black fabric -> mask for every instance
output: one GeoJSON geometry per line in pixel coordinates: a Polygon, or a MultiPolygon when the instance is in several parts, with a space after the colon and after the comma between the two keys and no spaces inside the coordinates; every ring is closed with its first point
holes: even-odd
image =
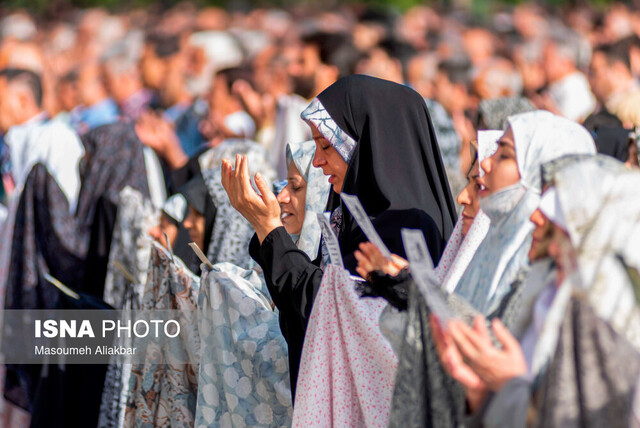
{"type": "Polygon", "coordinates": [[[129,186],[148,198],[149,192],[142,143],[138,138],[131,124],[117,123],[97,127],[83,136],[82,140],[85,150],[85,155],[80,165],[81,183],[76,214],[78,236],[90,241],[86,255],[85,274],[84,282],[75,289],[98,297],[102,296],[106,274],[112,235],[115,223],[119,193],[124,187],[129,186]]]}
{"type": "MultiPolygon", "coordinates": [[[[77,289],[81,286],[84,270],[84,259],[87,249],[87,241],[77,234],[77,223],[69,211],[68,201],[55,180],[48,172],[45,166],[38,163],[32,169],[27,178],[18,205],[11,244],[11,255],[6,287],[5,309],[53,309],[58,306],[59,291],[44,279],[44,273],[48,273],[70,287],[77,289]]],[[[39,366],[7,366],[4,395],[6,399],[29,412],[39,373],[39,366]]]]}
{"type": "Polygon", "coordinates": [[[627,162],[629,155],[629,136],[630,130],[620,127],[616,127],[600,126],[592,132],[598,153],[607,155],[613,157],[622,162],[627,162]]]}
{"type": "Polygon", "coordinates": [[[619,118],[615,115],[604,109],[590,115],[584,120],[583,125],[584,127],[593,132],[596,129],[600,127],[622,127],[622,123],[619,118]]]}
{"type": "Polygon", "coordinates": [[[82,289],[78,290],[93,296],[99,297],[103,296],[113,232],[117,216],[117,206],[104,195],[98,199],[96,206],[94,218],[92,224],[90,234],[90,242],[85,264],[86,268],[85,280],[82,289]]]}
{"type": "MultiPolygon", "coordinates": [[[[442,250],[453,229],[456,220],[455,207],[429,113],[423,98],[411,88],[368,76],[356,75],[341,79],[322,92],[318,97],[329,114],[339,127],[356,141],[356,147],[351,156],[341,192],[358,196],[367,214],[374,220],[384,211],[416,209],[421,210],[433,220],[439,232],[442,250]]],[[[342,252],[347,255],[356,250],[362,233],[347,209],[343,209],[343,228],[339,237],[342,252]]],[[[404,225],[386,221],[384,226],[400,229],[404,225]]],[[[375,226],[382,235],[381,223],[375,226]]]]}
{"type": "MultiPolygon", "coordinates": [[[[400,233],[402,227],[422,229],[434,261],[438,261],[455,222],[455,209],[428,110],[421,96],[409,88],[389,82],[364,76],[351,76],[334,83],[318,97],[335,122],[357,142],[344,181],[343,192],[358,196],[382,239],[392,252],[405,256],[400,233]]],[[[271,232],[262,243],[254,236],[250,244],[250,255],[263,269],[269,292],[280,312],[280,326],[288,345],[292,393],[295,398],[295,389],[306,327],[322,276],[318,258],[312,262],[305,253],[297,249],[284,228],[280,227],[271,232]]],[[[356,264],[353,253],[366,238],[346,209],[343,207],[343,227],[340,232],[339,240],[346,268],[354,273],[356,264]]],[[[331,211],[342,202],[332,190],[327,207],[331,211]]]]}
{"type": "Polygon", "coordinates": [[[120,123],[99,126],[83,136],[82,140],[85,150],[85,154],[80,167],[81,185],[76,213],[80,226],[89,228],[94,218],[95,209],[98,199],[103,196],[117,205],[119,192],[127,185],[141,192],[143,196],[149,197],[149,192],[142,144],[138,138],[132,125],[120,123]]]}
{"type": "Polygon", "coordinates": [[[295,398],[295,390],[306,328],[314,300],[320,285],[323,273],[319,266],[320,262],[320,257],[312,262],[304,252],[298,249],[283,226],[275,229],[266,237],[261,246],[256,235],[251,240],[249,250],[251,256],[263,269],[264,276],[272,298],[279,311],[279,321],[281,330],[288,344],[288,352],[292,397],[295,398]]]}
{"type": "Polygon", "coordinates": [[[408,299],[411,277],[408,269],[404,269],[396,276],[392,276],[385,274],[381,271],[376,271],[372,272],[366,282],[359,285],[359,294],[363,297],[381,297],[388,301],[388,303],[400,311],[406,311],[408,307],[408,299]]]}
{"type": "MultiPolygon", "coordinates": [[[[56,364],[50,364],[43,368],[35,393],[31,422],[31,428],[44,428],[93,427],[97,426],[102,393],[107,365],[103,364],[70,364],[63,366],[56,364]]],[[[80,300],[76,300],[60,293],[57,309],[64,310],[80,310],[113,309],[102,300],[91,296],[80,294],[80,300]]]]}
{"type": "Polygon", "coordinates": [[[200,155],[207,151],[209,147],[204,147],[193,156],[189,158],[186,164],[179,168],[170,172],[168,177],[165,177],[165,182],[169,183],[168,189],[170,194],[174,194],[178,192],[180,188],[196,176],[201,175],[201,169],[199,161],[200,155]]]}

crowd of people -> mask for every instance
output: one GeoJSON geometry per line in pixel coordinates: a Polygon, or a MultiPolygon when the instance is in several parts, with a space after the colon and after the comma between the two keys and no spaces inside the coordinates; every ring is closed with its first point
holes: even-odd
{"type": "Polygon", "coordinates": [[[5,310],[69,309],[178,310],[188,314],[179,320],[187,340],[140,361],[114,360],[110,365],[4,365],[0,377],[0,425],[8,427],[401,426],[469,427],[580,426],[640,426],[640,223],[638,142],[640,138],[640,11],[616,2],[603,11],[584,5],[553,11],[530,2],[497,12],[482,21],[463,11],[442,12],[420,5],[403,13],[353,4],[326,10],[308,7],[230,11],[181,3],[167,10],[133,10],[119,14],[90,8],[42,23],[25,11],[7,11],[0,19],[0,303],[5,310]],[[414,250],[406,229],[418,230],[426,251],[414,250]],[[349,194],[358,197],[365,216],[346,203],[349,194]]]}

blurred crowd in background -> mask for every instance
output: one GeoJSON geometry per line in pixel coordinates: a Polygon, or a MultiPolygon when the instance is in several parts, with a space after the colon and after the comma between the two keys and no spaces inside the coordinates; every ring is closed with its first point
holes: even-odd
{"type": "MultiPolygon", "coordinates": [[[[469,144],[478,129],[502,129],[502,123],[491,123],[492,113],[512,103],[530,103],[584,124],[592,132],[600,151],[637,164],[635,137],[629,133],[640,123],[640,11],[623,4],[612,4],[601,12],[585,5],[552,11],[530,2],[491,15],[489,22],[478,23],[469,12],[441,13],[427,6],[416,6],[403,13],[360,5],[348,5],[331,10],[297,7],[289,9],[255,9],[248,12],[230,12],[217,8],[197,8],[189,3],[181,3],[161,13],[136,10],[114,14],[102,9],[79,10],[55,21],[38,22],[25,11],[6,12],[0,22],[0,69],[24,69],[41,76],[42,89],[35,106],[81,135],[100,125],[119,121],[134,122],[141,142],[153,148],[168,170],[179,168],[193,155],[228,138],[241,137],[257,141],[267,149],[281,179],[285,174],[284,150],[286,142],[307,140],[311,134],[298,115],[311,99],[340,77],[356,73],[370,75],[411,86],[426,99],[454,194],[470,164],[469,144]]],[[[0,116],[20,115],[17,103],[0,102],[0,116]]],[[[3,119],[2,133],[11,128],[11,119],[3,119]]],[[[0,78],[0,97],[6,98],[0,78]]]]}
{"type": "MultiPolygon", "coordinates": [[[[482,20],[470,12],[415,6],[403,12],[360,4],[231,10],[180,3],[164,10],[153,8],[115,12],[97,8],[71,11],[46,20],[23,10],[0,11],[0,309],[150,308],[200,310],[206,315],[189,331],[202,340],[201,369],[166,375],[153,361],[127,372],[120,365],[12,366],[0,369],[0,419],[7,426],[94,426],[168,426],[175,417],[213,426],[213,410],[230,417],[218,398],[249,414],[242,424],[273,426],[272,412],[287,425],[296,396],[302,421],[319,402],[303,382],[334,378],[305,371],[302,346],[311,306],[329,259],[321,244],[317,214],[329,210],[348,268],[354,268],[362,237],[337,196],[343,188],[359,197],[379,232],[409,227],[405,218],[382,215],[417,208],[435,215],[423,232],[442,221],[429,243],[435,264],[454,273],[463,297],[498,299],[493,285],[519,287],[533,257],[535,245],[550,238],[548,222],[535,223],[533,214],[542,193],[541,164],[568,154],[593,154],[594,149],[635,169],[611,199],[605,182],[608,157],[594,157],[590,179],[567,187],[575,222],[588,209],[594,218],[602,211],[601,250],[609,258],[619,257],[609,242],[610,225],[633,244],[639,210],[635,200],[640,132],[640,10],[619,2],[600,9],[584,5],[554,10],[530,2],[493,11],[482,20]],[[497,149],[483,150],[479,130],[506,130],[497,149]],[[512,181],[484,167],[488,158],[511,160],[512,181]],[[211,305],[213,284],[230,293],[222,305],[211,305]],[[195,241],[214,267],[207,269],[186,243],[195,241]],[[501,187],[478,184],[479,166],[501,187]],[[249,189],[249,170],[261,192],[262,201],[249,189]],[[67,286],[75,297],[50,285],[50,276],[67,286]],[[248,333],[253,343],[239,350],[237,337],[248,333]],[[255,309],[234,306],[245,293],[255,309]],[[302,395],[294,395],[299,365],[301,370],[302,395]],[[260,328],[261,336],[240,322],[247,318],[260,328]],[[281,192],[276,199],[267,189],[278,180],[281,192]],[[221,322],[219,312],[229,309],[230,322],[221,322]],[[237,156],[237,169],[221,160],[237,156]],[[255,394],[247,377],[254,367],[255,394]],[[227,394],[226,383],[237,389],[237,396],[227,394]],[[368,75],[415,89],[357,75],[368,75]],[[251,402],[258,395],[271,404],[251,402]],[[239,407],[237,397],[250,399],[239,407]],[[271,369],[267,382],[262,367],[271,369]]],[[[395,394],[391,423],[403,424],[422,412],[441,426],[466,405],[464,399],[437,401],[449,391],[440,380],[443,338],[431,339],[425,311],[409,320],[423,336],[398,333],[393,337],[425,342],[401,348],[399,377],[391,347],[373,346],[369,355],[388,355],[388,381],[377,383],[389,395],[395,384],[408,389],[395,394]],[[414,365],[411,348],[430,354],[414,365]]],[[[628,423],[631,397],[640,371],[636,351],[628,357],[606,341],[600,363],[624,370],[625,400],[609,385],[584,388],[581,376],[549,374],[562,395],[570,383],[579,393],[593,394],[597,414],[628,423]],[[599,409],[602,397],[609,397],[610,414],[599,409]]],[[[548,315],[532,296],[513,303],[533,310],[528,332],[548,315]]],[[[629,293],[618,293],[636,315],[624,329],[640,343],[639,317],[629,293]]],[[[607,285],[639,283],[636,270],[631,274],[596,277],[607,285]]],[[[397,300],[415,315],[417,290],[413,284],[397,300]]],[[[591,257],[582,264],[619,274],[575,242],[573,247],[591,257]]],[[[337,290],[350,290],[352,302],[361,302],[352,288],[326,274],[337,290]]],[[[381,413],[384,427],[390,413],[376,402],[364,415],[381,413]]],[[[581,337],[564,355],[583,355],[581,337]]],[[[330,319],[349,329],[352,315],[330,319]]],[[[613,171],[625,180],[627,170],[614,161],[613,171]]],[[[635,420],[640,420],[640,393],[636,393],[635,420]]],[[[548,217],[571,233],[565,219],[548,217]]],[[[399,238],[391,251],[404,257],[399,238]]],[[[557,408],[570,407],[546,394],[557,408]]],[[[478,358],[508,368],[497,358],[478,358]]],[[[536,286],[551,284],[531,275],[536,286]]],[[[334,353],[341,345],[322,342],[334,353]]],[[[593,302],[609,302],[595,292],[593,302]]],[[[322,318],[309,325],[330,325],[322,318]]]]}

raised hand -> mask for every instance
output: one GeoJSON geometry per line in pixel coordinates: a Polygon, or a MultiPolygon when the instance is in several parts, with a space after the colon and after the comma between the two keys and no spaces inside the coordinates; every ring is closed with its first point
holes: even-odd
{"type": "Polygon", "coordinates": [[[519,343],[502,323],[497,318],[492,321],[492,329],[502,348],[494,347],[485,320],[482,316],[478,316],[474,321],[473,329],[460,320],[452,320],[448,326],[450,335],[467,363],[491,391],[498,391],[511,379],[525,375],[527,371],[527,365],[519,343]]]}
{"type": "Polygon", "coordinates": [[[485,383],[463,359],[462,355],[451,336],[442,327],[436,316],[432,314],[429,318],[429,323],[437,354],[445,370],[450,376],[465,387],[466,397],[470,408],[473,410],[477,409],[482,403],[487,395],[488,389],[485,383]]]}
{"type": "Polygon", "coordinates": [[[255,182],[260,194],[258,194],[252,186],[248,170],[248,160],[246,156],[236,155],[235,170],[230,161],[225,158],[222,162],[222,184],[226,191],[232,206],[255,228],[260,244],[271,231],[283,225],[280,218],[281,210],[276,197],[270,189],[266,180],[259,172],[255,176],[255,182]]]}

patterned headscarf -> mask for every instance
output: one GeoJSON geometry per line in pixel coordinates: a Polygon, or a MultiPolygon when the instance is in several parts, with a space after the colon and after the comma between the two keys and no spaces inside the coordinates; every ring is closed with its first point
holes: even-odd
{"type": "Polygon", "coordinates": [[[315,98],[301,114],[301,118],[309,124],[314,125],[323,136],[328,140],[341,156],[345,162],[349,163],[352,154],[356,146],[355,140],[342,130],[331,117],[318,98],[315,98]]]}

